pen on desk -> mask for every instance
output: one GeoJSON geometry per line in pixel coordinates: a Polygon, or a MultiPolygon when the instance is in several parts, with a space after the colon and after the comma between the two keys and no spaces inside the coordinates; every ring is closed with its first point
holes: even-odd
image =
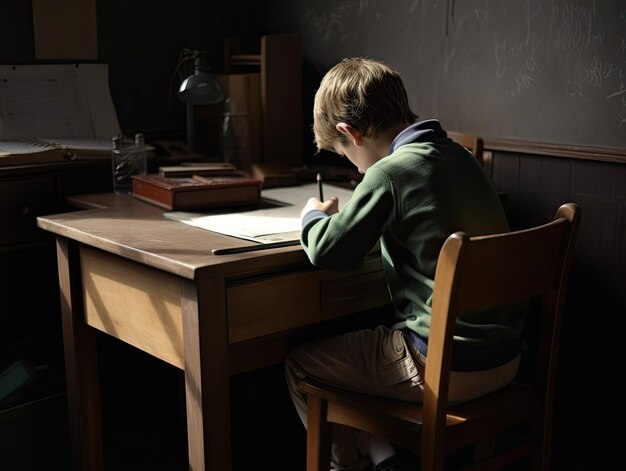
{"type": "Polygon", "coordinates": [[[243,253],[274,248],[284,247],[297,245],[301,244],[299,239],[297,240],[288,240],[266,243],[259,243],[254,245],[250,245],[213,249],[212,252],[213,255],[225,255],[243,253]]]}
{"type": "Polygon", "coordinates": [[[321,173],[317,173],[317,179],[319,194],[319,199],[320,201],[324,201],[323,190],[323,186],[321,173]]]}

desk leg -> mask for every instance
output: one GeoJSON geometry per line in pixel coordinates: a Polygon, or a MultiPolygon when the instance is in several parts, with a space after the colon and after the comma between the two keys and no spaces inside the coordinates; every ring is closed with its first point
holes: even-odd
{"type": "Polygon", "coordinates": [[[182,304],[185,379],[190,471],[229,471],[232,467],[230,419],[228,348],[225,290],[224,281],[221,277],[194,281],[182,281],[182,304]]]}
{"type": "Polygon", "coordinates": [[[62,324],[64,347],[69,418],[70,436],[72,454],[73,470],[103,470],[101,419],[96,336],[95,331],[84,323],[82,290],[78,244],[62,237],[57,237],[57,254],[61,304],[62,324]]]}

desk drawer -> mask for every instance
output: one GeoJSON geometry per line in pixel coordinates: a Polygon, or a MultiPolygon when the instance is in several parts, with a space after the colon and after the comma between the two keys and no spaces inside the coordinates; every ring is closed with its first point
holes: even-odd
{"type": "Polygon", "coordinates": [[[316,270],[252,281],[227,287],[227,299],[229,342],[232,343],[286,331],[364,310],[385,305],[390,302],[386,283],[382,271],[373,263],[369,270],[347,273],[330,272],[323,270],[316,270]]]}
{"type": "Polygon", "coordinates": [[[50,234],[38,229],[36,222],[37,216],[54,213],[59,210],[61,200],[58,196],[56,175],[0,181],[0,218],[3,222],[3,229],[0,233],[0,246],[20,245],[40,241],[50,237],[50,234]]]}

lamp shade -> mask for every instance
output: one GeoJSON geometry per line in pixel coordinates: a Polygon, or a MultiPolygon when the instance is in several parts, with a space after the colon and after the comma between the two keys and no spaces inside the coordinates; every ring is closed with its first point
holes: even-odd
{"type": "Polygon", "coordinates": [[[218,83],[214,77],[208,73],[196,69],[195,73],[184,80],[181,84],[178,94],[179,99],[187,104],[198,105],[203,105],[219,103],[224,99],[224,95],[218,83]]]}
{"type": "Polygon", "coordinates": [[[192,59],[194,60],[194,72],[181,83],[178,94],[179,99],[186,104],[187,130],[187,143],[192,149],[194,145],[194,105],[204,105],[217,104],[224,100],[224,95],[220,86],[214,76],[208,73],[204,63],[204,52],[201,51],[185,49],[177,67],[177,71],[182,63],[192,59]]]}

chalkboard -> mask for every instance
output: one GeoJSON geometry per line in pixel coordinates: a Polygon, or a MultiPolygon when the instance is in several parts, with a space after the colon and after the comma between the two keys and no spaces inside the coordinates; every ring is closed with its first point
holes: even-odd
{"type": "Polygon", "coordinates": [[[414,110],[422,117],[438,117],[447,128],[474,133],[487,138],[514,139],[545,143],[625,149],[626,145],[626,0],[369,0],[351,1],[323,0],[314,2],[292,0],[280,3],[281,11],[271,12],[282,28],[297,24],[302,36],[306,65],[320,75],[344,56],[367,56],[385,60],[401,72],[414,110]]]}

